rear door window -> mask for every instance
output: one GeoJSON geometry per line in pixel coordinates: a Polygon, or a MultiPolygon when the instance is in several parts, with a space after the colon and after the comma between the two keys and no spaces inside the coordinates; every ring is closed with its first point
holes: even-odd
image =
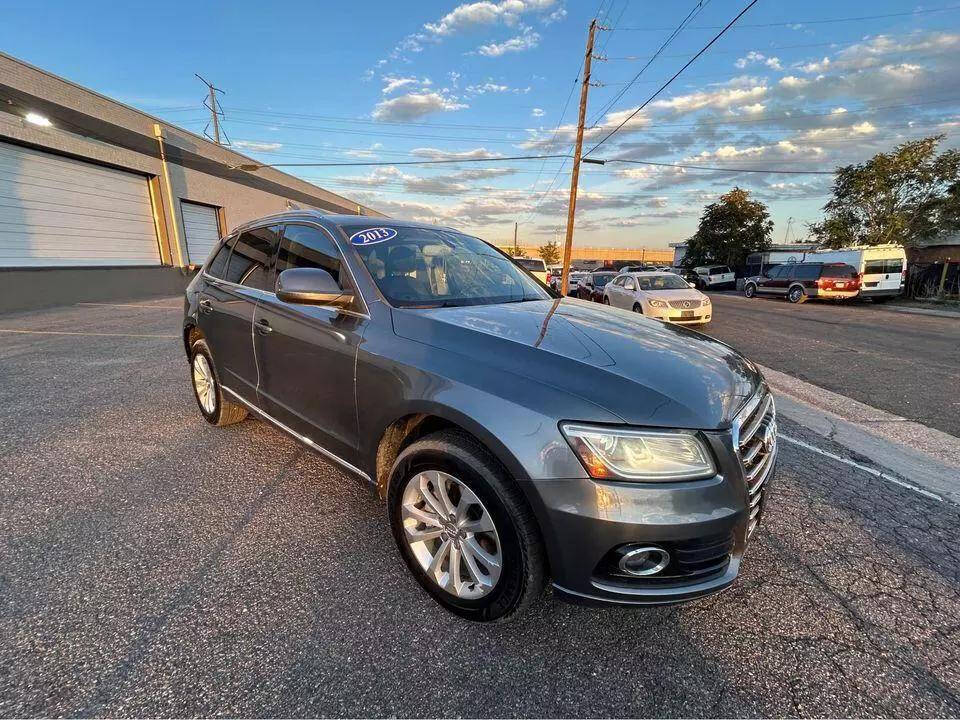
{"type": "Polygon", "coordinates": [[[241,233],[236,242],[227,268],[226,280],[244,286],[272,292],[274,288],[271,279],[273,260],[279,237],[279,225],[254,229],[241,233]]]}
{"type": "Polygon", "coordinates": [[[797,265],[795,267],[794,278],[800,280],[816,280],[820,275],[821,265],[797,265]]]}
{"type": "Polygon", "coordinates": [[[864,263],[864,274],[884,274],[886,272],[886,261],[881,259],[877,260],[869,260],[864,263]]]}
{"type": "Polygon", "coordinates": [[[237,237],[228,237],[221,246],[205,271],[213,277],[219,279],[225,279],[227,266],[234,241],[237,237]]]}
{"type": "Polygon", "coordinates": [[[903,260],[899,258],[897,259],[887,259],[885,262],[885,273],[902,273],[903,269],[903,260]]]}
{"type": "Polygon", "coordinates": [[[714,273],[712,274],[726,274],[730,272],[729,267],[725,266],[721,266],[714,268],[714,273]]]}

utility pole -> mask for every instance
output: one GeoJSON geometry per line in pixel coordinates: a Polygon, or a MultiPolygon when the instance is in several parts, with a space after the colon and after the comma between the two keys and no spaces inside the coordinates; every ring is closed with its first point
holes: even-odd
{"type": "Polygon", "coordinates": [[[226,94],[225,92],[216,87],[198,74],[194,75],[203,82],[208,88],[208,98],[205,99],[203,104],[210,110],[214,134],[212,138],[207,134],[208,123],[204,130],[204,134],[209,138],[215,141],[218,145],[221,144],[220,119],[223,113],[218,104],[216,93],[226,94]]]}
{"type": "Polygon", "coordinates": [[[515,257],[519,256],[518,235],[518,224],[519,223],[515,222],[514,235],[514,250],[513,254],[515,257]]]}
{"type": "Polygon", "coordinates": [[[575,214],[582,149],[587,100],[591,74],[591,64],[593,53],[595,31],[598,23],[595,18],[590,23],[584,61],[583,76],[580,99],[578,126],[572,172],[562,271],[560,286],[562,295],[566,294],[568,285],[571,257],[575,214]]]}

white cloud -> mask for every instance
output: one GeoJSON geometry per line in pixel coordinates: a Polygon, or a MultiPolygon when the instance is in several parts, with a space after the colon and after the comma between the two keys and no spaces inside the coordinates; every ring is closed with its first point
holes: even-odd
{"type": "Polygon", "coordinates": [[[763,53],[756,51],[750,51],[747,55],[736,60],[735,66],[741,70],[751,64],[762,63],[771,69],[778,71],[783,69],[779,58],[775,57],[766,57],[763,53]]]}
{"type": "Polygon", "coordinates": [[[492,152],[482,147],[466,151],[451,151],[433,148],[424,147],[411,150],[410,154],[415,156],[438,160],[469,159],[483,159],[500,157],[502,154],[492,152]]]}
{"type": "Polygon", "coordinates": [[[488,57],[498,57],[508,53],[521,52],[537,47],[540,38],[539,34],[526,28],[523,34],[514,37],[500,43],[492,43],[479,46],[476,51],[479,54],[488,57]]]}
{"type": "Polygon", "coordinates": [[[863,122],[845,127],[834,127],[816,128],[810,129],[798,134],[797,139],[800,141],[823,141],[828,140],[832,141],[865,137],[877,133],[877,127],[867,120],[863,122]]]}
{"type": "Polygon", "coordinates": [[[800,65],[799,69],[808,74],[821,73],[829,69],[831,61],[829,57],[824,57],[822,60],[810,62],[800,65]]]}
{"type": "Polygon", "coordinates": [[[799,78],[792,75],[791,75],[780,78],[779,85],[786,88],[793,89],[800,88],[810,84],[810,80],[803,78],[799,78]]]}
{"type": "Polygon", "coordinates": [[[842,107],[837,107],[835,108],[834,108],[830,111],[832,115],[836,115],[841,114],[848,112],[846,108],[842,107]]]}
{"type": "Polygon", "coordinates": [[[559,7],[543,19],[543,24],[548,25],[559,21],[563,19],[567,16],[567,12],[565,8],[559,7]]]}
{"type": "Polygon", "coordinates": [[[531,111],[531,115],[538,118],[544,116],[545,114],[544,109],[534,107],[531,111]]]}
{"type": "Polygon", "coordinates": [[[449,112],[468,108],[467,104],[459,102],[454,98],[437,92],[418,92],[403,95],[379,102],[375,107],[372,116],[375,120],[406,121],[415,120],[437,112],[449,112]]]}
{"type": "Polygon", "coordinates": [[[428,35],[435,37],[446,37],[476,26],[503,24],[509,26],[515,26],[522,16],[527,13],[547,10],[555,6],[555,0],[504,0],[500,2],[482,1],[461,4],[434,23],[425,23],[424,29],[428,35]]]}
{"type": "Polygon", "coordinates": [[[769,144],[741,147],[727,145],[719,147],[714,150],[705,150],[694,156],[687,158],[688,162],[727,162],[745,160],[774,160],[786,158],[806,157],[811,159],[820,157],[825,153],[822,148],[810,145],[799,145],[789,140],[783,140],[769,144]]]}
{"type": "Polygon", "coordinates": [[[742,87],[724,88],[708,91],[702,91],[678,96],[665,100],[656,101],[653,106],[660,109],[669,109],[678,114],[695,111],[707,108],[712,109],[724,109],[734,106],[752,104],[764,98],[768,91],[767,86],[758,84],[751,87],[742,87]]]}
{"type": "Polygon", "coordinates": [[[410,86],[429,87],[433,82],[428,78],[419,79],[413,76],[409,77],[400,77],[391,75],[387,75],[382,78],[384,85],[381,92],[385,95],[390,94],[399,89],[410,86]]]}
{"type": "Polygon", "coordinates": [[[248,141],[249,140],[237,140],[232,143],[232,147],[257,152],[275,152],[283,147],[282,143],[276,142],[248,141]]]}
{"type": "Polygon", "coordinates": [[[371,145],[369,149],[365,150],[348,150],[344,152],[345,155],[358,158],[366,158],[370,159],[380,157],[374,152],[382,147],[382,143],[376,142],[371,145]]]}

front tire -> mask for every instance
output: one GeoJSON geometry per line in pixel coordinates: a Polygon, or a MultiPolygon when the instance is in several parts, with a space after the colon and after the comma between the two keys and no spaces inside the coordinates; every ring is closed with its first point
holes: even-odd
{"type": "Polygon", "coordinates": [[[744,288],[744,296],[747,298],[753,298],[756,293],[756,287],[753,283],[748,283],[744,288]]]}
{"type": "Polygon", "coordinates": [[[633,312],[643,315],[643,311],[642,307],[639,303],[635,303],[633,306],[633,312]]]}
{"type": "Polygon", "coordinates": [[[473,438],[459,431],[447,430],[428,435],[403,450],[391,470],[387,502],[392,532],[402,557],[421,587],[443,607],[464,618],[480,622],[506,621],[526,609],[542,594],[547,578],[545,552],[537,523],[520,489],[506,474],[496,459],[473,438]]]}
{"type": "Polygon", "coordinates": [[[198,339],[191,347],[191,377],[195,398],[202,415],[210,423],[217,426],[230,425],[244,420],[248,414],[247,409],[224,398],[210,350],[204,339],[198,339]]]}
{"type": "Polygon", "coordinates": [[[605,305],[609,306],[610,304],[608,297],[604,296],[602,302],[605,305]]]}

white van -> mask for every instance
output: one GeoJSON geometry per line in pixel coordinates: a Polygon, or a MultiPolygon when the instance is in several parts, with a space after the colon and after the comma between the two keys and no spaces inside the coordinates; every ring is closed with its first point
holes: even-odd
{"type": "Polygon", "coordinates": [[[906,256],[903,246],[891,244],[884,245],[851,247],[832,250],[819,250],[806,253],[806,260],[818,262],[843,262],[851,265],[861,273],[860,297],[871,298],[876,302],[883,302],[902,293],[905,280],[906,256]]]}

